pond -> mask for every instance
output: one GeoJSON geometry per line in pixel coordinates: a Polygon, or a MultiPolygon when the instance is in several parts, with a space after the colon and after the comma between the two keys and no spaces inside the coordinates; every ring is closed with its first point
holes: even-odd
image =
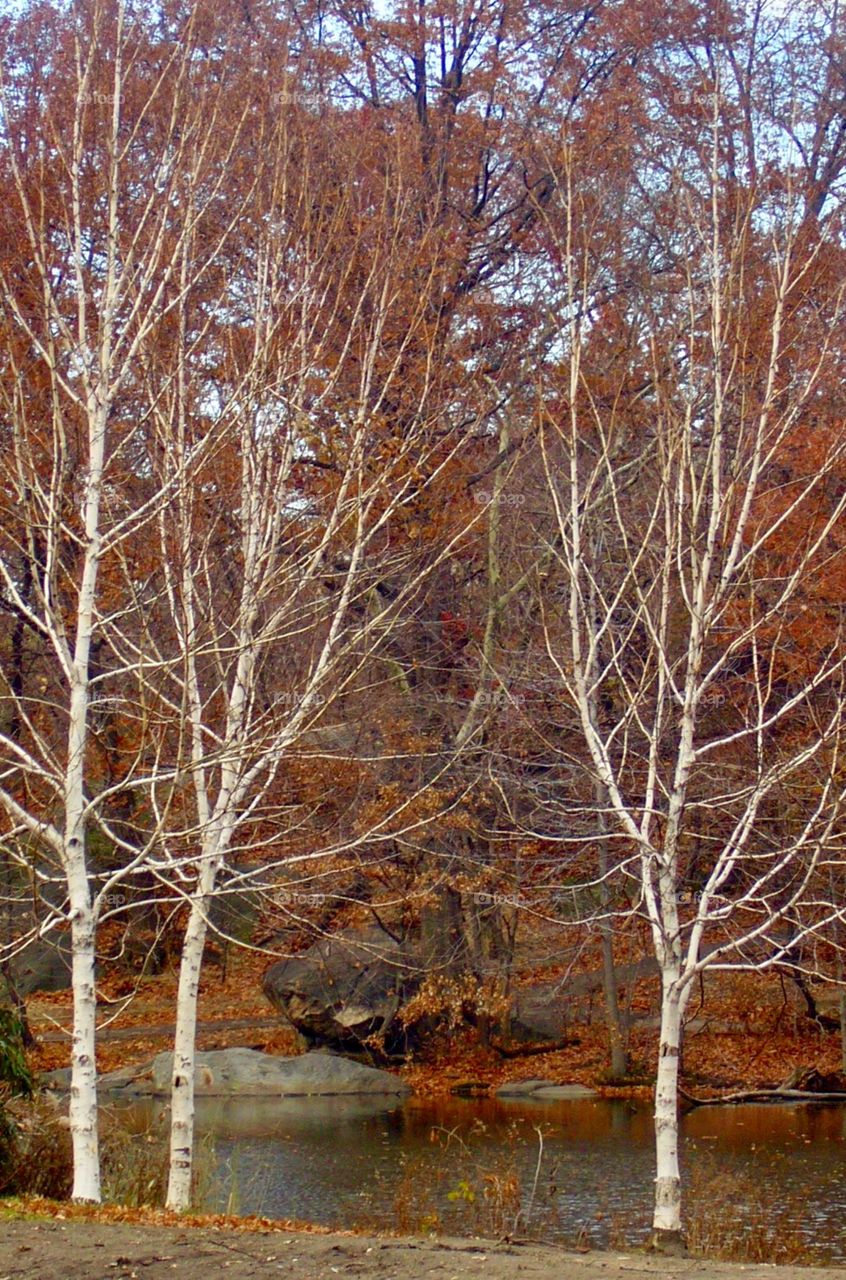
{"type": "MultiPolygon", "coordinates": [[[[638,1243],[648,1231],[654,1164],[651,1108],[645,1103],[600,1099],[545,1103],[456,1100],[435,1104],[415,1100],[246,1098],[199,1100],[197,1122],[205,1179],[204,1206],[208,1210],[303,1219],[333,1227],[363,1226],[413,1232],[436,1228],[451,1234],[508,1232],[572,1244],[580,1242],[597,1247],[638,1243]]],[[[729,1232],[800,1244],[818,1261],[846,1262],[846,1109],[841,1105],[757,1105],[697,1108],[682,1119],[682,1155],[692,1226],[722,1240],[729,1232]]],[[[149,1101],[131,1108],[133,1128],[167,1123],[166,1105],[149,1101]]]]}

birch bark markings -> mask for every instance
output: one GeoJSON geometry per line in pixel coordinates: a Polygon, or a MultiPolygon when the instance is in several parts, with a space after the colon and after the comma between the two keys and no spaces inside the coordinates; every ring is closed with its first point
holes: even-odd
{"type": "MultiPolygon", "coordinates": [[[[110,613],[102,604],[103,564],[113,576],[125,548],[171,495],[131,474],[133,442],[143,433],[145,414],[128,421],[121,400],[137,392],[138,357],[176,303],[182,246],[204,216],[186,194],[201,189],[206,208],[216,206],[226,166],[215,165],[223,90],[202,84],[202,68],[193,57],[193,18],[184,27],[181,41],[145,47],[151,61],[141,68],[137,53],[149,34],[120,1],[98,0],[89,10],[46,14],[52,37],[50,73],[31,110],[19,76],[41,34],[29,27],[27,13],[5,31],[0,103],[11,200],[19,236],[0,281],[0,301],[9,341],[4,353],[16,387],[3,398],[14,448],[3,464],[7,492],[17,494],[21,510],[6,513],[25,527],[16,547],[27,563],[28,599],[22,596],[12,558],[0,557],[0,572],[7,597],[44,644],[55,666],[38,698],[10,685],[24,742],[2,734],[6,786],[0,797],[11,831],[23,830],[58,853],[68,897],[63,912],[71,930],[74,1008],[70,1120],[74,1154],[74,1198],[97,1201],[100,1197],[97,1139],[95,941],[105,897],[120,879],[143,866],[147,850],[114,840],[125,865],[99,877],[91,867],[85,843],[92,821],[111,839],[106,810],[110,794],[91,774],[91,699],[94,644],[110,655],[112,677],[133,675],[137,654],[119,669],[124,636],[132,633],[132,603],[110,613]],[[145,125],[157,116],[161,127],[156,150],[144,150],[145,125]],[[39,784],[22,788],[17,796],[22,776],[39,784]],[[44,729],[45,709],[56,723],[44,729]]],[[[192,282],[201,277],[233,224],[216,222],[191,265],[192,282]]],[[[138,789],[151,785],[141,774],[141,752],[125,782],[138,789]]],[[[240,125],[236,115],[222,141],[235,146],[240,125]]]]}
{"type": "MultiPolygon", "coordinates": [[[[254,437],[251,405],[242,419],[240,437],[243,570],[234,647],[237,659],[228,692],[218,791],[214,798],[209,794],[209,769],[203,742],[206,729],[196,662],[195,635],[195,587],[191,572],[193,520],[186,525],[183,537],[183,602],[189,624],[183,658],[187,672],[192,752],[191,765],[198,814],[201,850],[196,882],[190,894],[189,918],[183,940],[177,999],[171,1103],[170,1172],[166,1202],[169,1208],[184,1209],[190,1205],[194,1115],[194,1067],[198,992],[210,909],[218,876],[230,844],[243,798],[250,702],[255,696],[254,677],[259,588],[270,584],[261,580],[260,555],[262,549],[272,574],[275,560],[274,539],[266,527],[275,525],[275,503],[279,501],[281,476],[256,464],[263,447],[254,437]]],[[[256,344],[262,340],[257,326],[256,344]]]]}
{"type": "Polygon", "coordinates": [[[90,651],[94,622],[100,549],[100,499],[106,439],[106,408],[97,397],[89,437],[89,461],[85,487],[85,548],[70,677],[69,719],[65,792],[64,867],[67,879],[72,933],[72,973],[74,1001],[74,1018],[71,1059],[72,1073],[70,1105],[71,1133],[74,1145],[74,1199],[100,1201],[99,1158],[97,1138],[95,950],[96,916],[89,878],[86,851],[85,786],[89,699],[90,651]]]}
{"type": "Polygon", "coordinates": [[[638,339],[620,361],[618,390],[591,364],[593,333],[583,321],[598,259],[570,158],[564,162],[555,250],[562,267],[561,298],[563,361],[560,417],[544,412],[541,441],[544,470],[560,541],[558,561],[567,589],[568,636],[547,633],[547,648],[563,688],[578,712],[589,779],[605,803],[620,848],[619,872],[640,879],[639,913],[648,921],[663,980],[655,1108],[656,1177],[653,1228],[656,1246],[677,1245],[682,1229],[676,1097],[684,1017],[694,978],[708,966],[743,967],[754,944],[762,967],[783,955],[784,933],[801,938],[816,907],[827,928],[843,906],[822,900],[810,889],[830,853],[844,798],[836,777],[844,733],[840,697],[844,661],[837,646],[824,648],[814,670],[792,676],[790,693],[777,693],[763,657],[780,613],[794,607],[824,562],[827,536],[846,511],[842,488],[829,485],[845,462],[843,439],[834,436],[816,469],[791,478],[788,497],[779,503],[779,467],[801,422],[814,430],[815,401],[837,348],[831,334],[843,320],[843,292],[825,287],[815,305],[831,315],[811,359],[801,366],[795,356],[797,317],[792,318],[789,383],[786,374],[785,319],[812,275],[820,243],[795,253],[802,236],[799,212],[790,206],[763,244],[756,230],[763,192],[747,191],[727,217],[716,120],[701,204],[688,192],[675,212],[678,227],[693,228],[673,287],[642,289],[626,317],[638,339]],[[815,761],[821,782],[804,793],[802,814],[772,849],[758,823],[782,788],[803,777],[815,761]],[[680,908],[690,845],[706,830],[709,855],[693,917],[680,908]],[[791,514],[818,502],[823,512],[798,546],[780,547],[780,533],[791,514]],[[626,418],[635,367],[648,355],[649,420],[626,418]],[[710,693],[735,681],[737,702],[719,728],[705,718],[710,693]],[[748,273],[762,270],[764,303],[750,299],[748,273]],[[751,680],[738,684],[733,669],[751,663],[751,680]],[[613,685],[602,717],[596,713],[599,695],[613,685]],[[766,562],[779,544],[778,573],[766,562]]]}
{"type": "MultiPolygon", "coordinates": [[[[164,610],[157,624],[164,697],[185,708],[191,757],[185,761],[193,803],[181,829],[164,827],[163,844],[174,849],[171,874],[180,876],[189,917],[182,951],[172,1087],[171,1168],[167,1204],[180,1210],[190,1203],[193,1136],[194,1044],[198,983],[209,920],[224,862],[231,884],[254,891],[285,872],[285,860],[268,851],[266,871],[239,871],[238,857],[264,823],[286,838],[285,807],[278,797],[292,749],[332,707],[398,621],[425,576],[450,550],[433,546],[431,562],[410,573],[408,541],[390,531],[429,483],[436,482],[467,437],[434,428],[441,406],[431,406],[430,360],[414,384],[407,373],[407,352],[431,338],[424,295],[407,300],[405,201],[391,163],[372,200],[369,224],[353,206],[357,194],[352,177],[323,202],[309,163],[321,136],[292,139],[284,116],[271,127],[249,229],[256,237],[230,265],[232,300],[223,298],[215,324],[217,346],[230,352],[215,376],[219,405],[214,460],[181,490],[177,506],[179,566],[171,564],[172,519],[163,511],[159,519],[164,610]],[[418,394],[415,415],[398,426],[391,418],[391,402],[412,389],[418,394]],[[217,560],[210,529],[226,526],[232,563],[217,560]],[[249,329],[251,345],[229,339],[227,318],[237,312],[249,329]],[[382,599],[376,588],[399,573],[399,584],[382,599]],[[312,467],[326,482],[305,484],[312,467]],[[365,224],[364,233],[349,235],[349,227],[365,224]]],[[[209,389],[202,353],[192,349],[182,322],[173,398],[163,397],[157,408],[161,468],[177,465],[195,433],[209,430],[209,389]]]]}

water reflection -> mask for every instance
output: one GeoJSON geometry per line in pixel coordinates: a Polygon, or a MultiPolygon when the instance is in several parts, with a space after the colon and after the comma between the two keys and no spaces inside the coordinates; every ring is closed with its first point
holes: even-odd
{"type": "MultiPolygon", "coordinates": [[[[475,1100],[429,1103],[372,1098],[280,1099],[199,1099],[197,1133],[213,1136],[215,1168],[207,1208],[305,1219],[329,1225],[418,1229],[430,1222],[452,1232],[484,1230],[498,1214],[503,1221],[519,1207],[509,1199],[518,1183],[525,1211],[533,1188],[533,1225],[547,1237],[570,1242],[578,1235],[599,1246],[624,1236],[634,1240],[648,1229],[653,1175],[652,1119],[649,1106],[625,1101],[504,1102],[475,1100]],[[543,1139],[543,1162],[538,1176],[539,1128],[543,1139]]],[[[746,1105],[697,1109],[682,1118],[682,1155],[686,1179],[700,1196],[725,1200],[725,1211],[769,1211],[787,1229],[800,1233],[817,1256],[846,1262],[846,1176],[846,1107],[746,1105]]],[[[133,1105],[131,1123],[139,1128],[167,1121],[161,1101],[133,1105]]]]}

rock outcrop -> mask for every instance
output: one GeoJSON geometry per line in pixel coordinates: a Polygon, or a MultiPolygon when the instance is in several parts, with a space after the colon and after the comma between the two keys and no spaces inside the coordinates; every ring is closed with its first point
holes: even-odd
{"type": "MultiPolygon", "coordinates": [[[[195,1092],[197,1097],[295,1097],[383,1095],[404,1096],[410,1092],[409,1085],[394,1075],[333,1054],[316,1052],[294,1057],[277,1057],[247,1048],[233,1048],[197,1054],[195,1068],[195,1092]]],[[[171,1091],[172,1053],[164,1052],[148,1063],[101,1076],[97,1086],[105,1094],[129,1096],[165,1096],[171,1091]]]]}
{"type": "MultiPolygon", "coordinates": [[[[451,926],[447,915],[402,941],[375,925],[319,938],[308,950],[274,964],[265,973],[262,984],[266,997],[310,1047],[323,1046],[343,1052],[369,1051],[387,1058],[411,1052],[438,1025],[437,1010],[407,1024],[399,1015],[429,973],[459,980],[487,972],[491,964],[461,941],[461,930],[451,926]]],[[[578,1025],[592,1021],[602,1003],[602,972],[598,971],[513,985],[508,1013],[495,1025],[487,1025],[492,1044],[510,1057],[524,1052],[527,1046],[561,1045],[578,1025]]],[[[659,976],[654,958],[618,967],[618,982],[624,986],[659,976]]],[[[460,1017],[466,1024],[476,1016],[471,1001],[460,1017]]],[[[494,971],[503,972],[500,962],[494,962],[494,971]]]]}
{"type": "Polygon", "coordinates": [[[34,992],[53,992],[70,989],[72,960],[69,943],[64,936],[53,936],[48,939],[38,939],[29,944],[12,962],[10,976],[19,997],[27,998],[34,992]]]}
{"type": "Polygon", "coordinates": [[[265,973],[262,984],[265,995],[308,1044],[326,1045],[343,1049],[360,1049],[372,1035],[384,1036],[385,1053],[404,1052],[407,1047],[406,1029],[396,1018],[401,1007],[419,988],[422,974],[419,960],[411,948],[404,946],[378,927],[346,931],[320,940],[302,954],[273,964],[265,973]]]}

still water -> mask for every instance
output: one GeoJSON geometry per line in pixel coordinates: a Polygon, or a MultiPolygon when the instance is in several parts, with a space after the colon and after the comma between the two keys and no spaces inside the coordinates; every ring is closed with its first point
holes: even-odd
{"type": "MultiPolygon", "coordinates": [[[[206,1173],[205,1207],[209,1210],[303,1219],[335,1227],[358,1225],[417,1231],[436,1226],[449,1233],[514,1231],[515,1213],[522,1211],[516,1233],[572,1244],[576,1239],[596,1246],[637,1242],[648,1231],[653,1167],[652,1120],[648,1104],[600,1100],[536,1103],[457,1100],[438,1104],[362,1099],[248,1099],[198,1101],[198,1130],[206,1173]]],[[[846,1262],[846,1109],[842,1106],[745,1105],[697,1109],[682,1120],[682,1160],[692,1208],[697,1201],[707,1229],[718,1217],[720,1230],[756,1230],[801,1240],[817,1259],[846,1262]]],[[[133,1108],[134,1126],[165,1123],[164,1104],[151,1102],[133,1108]]]]}

